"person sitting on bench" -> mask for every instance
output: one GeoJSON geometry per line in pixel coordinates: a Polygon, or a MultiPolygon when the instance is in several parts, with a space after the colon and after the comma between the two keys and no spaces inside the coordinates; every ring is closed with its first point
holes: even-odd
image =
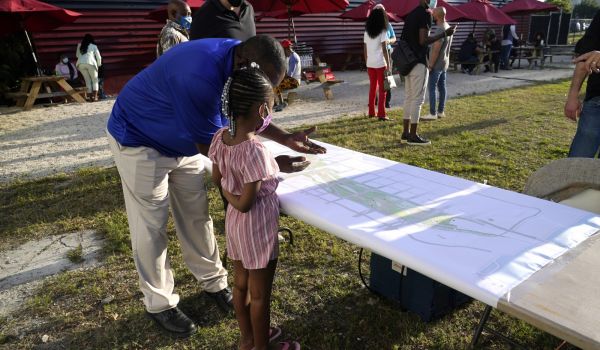
{"type": "Polygon", "coordinates": [[[299,55],[292,49],[293,45],[291,41],[286,39],[281,42],[281,44],[284,49],[287,62],[287,70],[286,75],[281,83],[275,88],[276,104],[274,107],[274,111],[278,112],[283,110],[288,105],[283,101],[282,91],[294,89],[299,87],[301,78],[301,64],[299,55]]]}
{"type": "Polygon", "coordinates": [[[476,40],[473,33],[469,33],[467,38],[462,44],[459,53],[459,59],[461,63],[461,69],[463,73],[471,74],[476,67],[479,62],[479,53],[480,49],[476,40]]]}

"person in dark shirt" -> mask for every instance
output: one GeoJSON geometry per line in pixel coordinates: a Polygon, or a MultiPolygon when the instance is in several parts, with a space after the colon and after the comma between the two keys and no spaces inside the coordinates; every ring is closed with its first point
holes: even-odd
{"type": "Polygon", "coordinates": [[[190,40],[209,38],[230,38],[244,41],[256,35],[255,17],[254,10],[251,4],[245,0],[208,0],[194,13],[190,34],[190,40]]]}
{"type": "Polygon", "coordinates": [[[428,36],[432,23],[431,13],[427,9],[433,9],[437,4],[437,0],[421,0],[418,6],[409,13],[406,17],[401,39],[407,42],[410,47],[418,58],[418,62],[411,71],[405,78],[405,95],[403,127],[403,132],[401,136],[401,142],[406,142],[410,145],[429,145],[430,141],[417,135],[417,129],[420,116],[420,110],[424,101],[428,78],[428,67],[427,57],[429,44],[430,44],[446,36],[454,35],[455,27],[450,27],[443,32],[433,36],[428,36]]]}
{"type": "Polygon", "coordinates": [[[592,158],[597,157],[600,149],[600,11],[598,11],[584,35],[576,44],[575,51],[579,56],[574,61],[576,65],[564,110],[565,116],[575,121],[579,118],[577,130],[569,151],[569,157],[587,157],[592,158]],[[583,105],[579,99],[579,92],[586,77],[588,77],[586,92],[583,105]]]}
{"type": "Polygon", "coordinates": [[[486,54],[484,57],[484,61],[486,64],[485,68],[485,72],[489,72],[492,71],[496,73],[498,72],[500,59],[501,42],[495,34],[496,33],[492,33],[488,36],[488,40],[486,44],[487,50],[491,51],[491,54],[486,54]],[[491,62],[489,61],[491,57],[491,62]]]}
{"type": "Polygon", "coordinates": [[[469,33],[467,38],[462,44],[460,48],[459,55],[459,59],[461,63],[461,68],[463,73],[471,74],[477,65],[477,63],[479,60],[480,49],[476,39],[475,38],[473,33],[469,33]]]}

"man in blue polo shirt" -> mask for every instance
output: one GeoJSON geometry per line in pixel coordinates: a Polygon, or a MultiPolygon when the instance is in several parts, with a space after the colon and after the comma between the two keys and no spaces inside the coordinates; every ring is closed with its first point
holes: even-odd
{"type": "MultiPolygon", "coordinates": [[[[147,312],[159,325],[178,336],[189,336],[197,330],[195,324],[176,307],[180,297],[173,292],[174,280],[167,255],[167,242],[166,227],[170,205],[185,262],[206,293],[225,309],[231,308],[231,293],[227,285],[227,273],[221,263],[210,217],[204,180],[204,169],[200,154],[206,155],[214,133],[226,124],[226,120],[221,114],[221,95],[225,82],[235,68],[256,62],[276,87],[282,79],[285,71],[285,61],[282,48],[275,39],[265,36],[254,36],[243,43],[230,39],[206,39],[183,43],[171,49],[128,82],[116,99],[107,127],[109,142],[121,178],[131,237],[134,258],[147,312]]],[[[310,142],[307,137],[315,128],[290,134],[272,124],[261,134],[297,151],[308,153],[324,153],[325,149],[310,142]]],[[[300,171],[308,165],[303,157],[277,157],[282,172],[300,171]]]]}

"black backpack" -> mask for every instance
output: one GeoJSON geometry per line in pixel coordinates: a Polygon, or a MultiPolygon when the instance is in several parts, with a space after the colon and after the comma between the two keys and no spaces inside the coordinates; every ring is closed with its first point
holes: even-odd
{"type": "Polygon", "coordinates": [[[402,39],[399,39],[396,46],[392,52],[392,61],[394,66],[401,76],[407,76],[418,62],[418,59],[414,52],[406,41],[402,39]]]}

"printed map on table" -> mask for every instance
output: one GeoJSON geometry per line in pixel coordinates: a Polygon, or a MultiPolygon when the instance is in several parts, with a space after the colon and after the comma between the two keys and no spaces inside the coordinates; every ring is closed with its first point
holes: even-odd
{"type": "MultiPolygon", "coordinates": [[[[392,259],[488,304],[494,306],[502,296],[542,267],[600,230],[600,217],[591,213],[509,191],[371,156],[326,144],[328,151],[326,155],[308,156],[312,163],[305,171],[292,174],[283,174],[278,191],[284,212],[330,233],[392,259]]],[[[272,142],[266,142],[275,155],[291,153],[289,149],[272,142]]]]}

